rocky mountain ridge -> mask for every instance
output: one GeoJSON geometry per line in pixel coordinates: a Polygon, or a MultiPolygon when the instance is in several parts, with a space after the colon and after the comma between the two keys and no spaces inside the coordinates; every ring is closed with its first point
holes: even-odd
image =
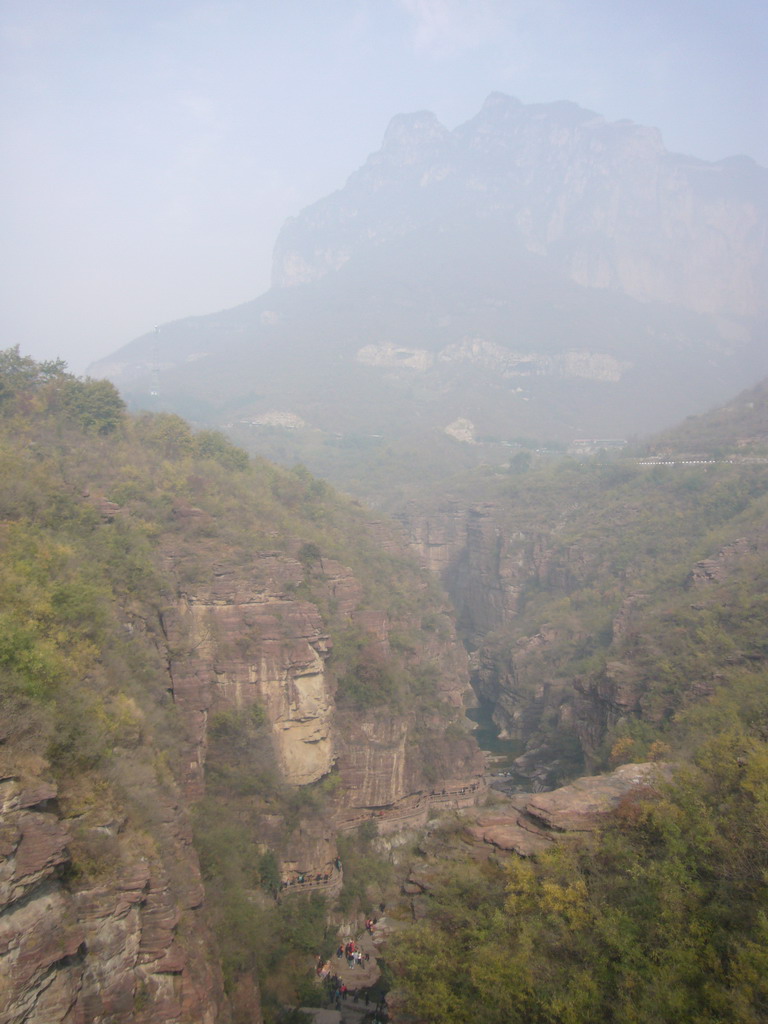
{"type": "Polygon", "coordinates": [[[493,93],[476,117],[451,132],[427,112],[393,118],[380,149],[349,179],[344,189],[302,212],[284,228],[275,245],[273,282],[276,287],[291,287],[338,269],[360,250],[408,234],[424,224],[449,222],[460,211],[478,217],[510,217],[508,227],[529,251],[553,258],[571,280],[590,288],[614,288],[642,301],[665,301],[702,313],[738,318],[765,314],[765,245],[768,173],[743,158],[712,164],[666,152],[658,131],[628,122],[609,123],[595,113],[569,103],[526,105],[500,93],[493,93]],[[680,255],[696,251],[696,261],[680,255]]]}

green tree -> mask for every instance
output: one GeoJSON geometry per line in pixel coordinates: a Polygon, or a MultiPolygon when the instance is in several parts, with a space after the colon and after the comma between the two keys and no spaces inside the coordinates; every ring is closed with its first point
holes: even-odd
{"type": "Polygon", "coordinates": [[[112,434],[122,423],[125,411],[125,404],[114,386],[108,380],[101,380],[68,378],[62,385],[61,392],[62,405],[70,417],[76,421],[85,431],[102,435],[112,434]]]}
{"type": "Polygon", "coordinates": [[[60,360],[49,361],[38,363],[29,357],[20,356],[18,344],[11,348],[0,351],[0,407],[5,405],[25,390],[33,389],[54,379],[65,377],[66,363],[60,360]]]}

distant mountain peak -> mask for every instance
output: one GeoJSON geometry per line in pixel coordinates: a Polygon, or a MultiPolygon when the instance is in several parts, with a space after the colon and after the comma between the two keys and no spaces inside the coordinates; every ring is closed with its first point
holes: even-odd
{"type": "Polygon", "coordinates": [[[563,122],[577,123],[596,120],[605,121],[600,115],[571,101],[558,101],[547,103],[523,104],[519,99],[495,90],[486,98],[476,119],[493,120],[499,123],[531,116],[544,117],[563,122]]]}
{"type": "Polygon", "coordinates": [[[274,289],[250,306],[162,330],[162,366],[157,366],[157,339],[149,335],[112,374],[122,382],[130,375],[163,396],[193,390],[231,423],[235,416],[252,431],[293,431],[297,462],[308,458],[298,434],[321,430],[366,446],[380,438],[443,430],[461,419],[474,423],[477,439],[623,437],[661,427],[723,400],[768,373],[765,332],[768,315],[768,172],[739,158],[715,163],[667,152],[658,131],[627,120],[613,122],[570,102],[527,104],[502,93],[492,93],[474,117],[450,131],[428,110],[396,115],[381,144],[340,188],[287,221],[274,247],[274,289]]]}
{"type": "Polygon", "coordinates": [[[572,281],[589,288],[610,289],[640,300],[671,303],[691,311],[734,319],[764,315],[768,309],[763,242],[768,226],[768,175],[737,160],[713,163],[668,153],[658,130],[627,121],[609,122],[594,112],[569,101],[528,105],[501,92],[492,92],[476,116],[450,132],[429,110],[395,116],[387,129],[382,147],[351,175],[345,188],[305,209],[283,228],[274,249],[273,284],[281,288],[316,280],[339,269],[359,254],[435,225],[467,218],[503,219],[527,251],[551,258],[572,281]]]}
{"type": "Polygon", "coordinates": [[[490,113],[500,111],[506,112],[512,110],[519,111],[523,106],[522,102],[518,99],[500,91],[493,91],[488,95],[481,108],[481,113],[484,112],[490,113]]]}
{"type": "Polygon", "coordinates": [[[403,148],[426,142],[443,141],[450,136],[449,130],[442,125],[434,113],[425,110],[412,113],[398,114],[392,118],[386,130],[381,149],[385,151],[395,148],[403,148]]]}

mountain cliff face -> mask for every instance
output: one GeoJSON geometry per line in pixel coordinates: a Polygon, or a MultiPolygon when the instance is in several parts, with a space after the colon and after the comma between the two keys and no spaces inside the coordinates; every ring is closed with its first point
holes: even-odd
{"type": "MultiPolygon", "coordinates": [[[[381,667],[396,659],[392,643],[402,645],[404,625],[379,608],[366,606],[365,588],[350,568],[331,558],[320,558],[315,569],[314,600],[300,599],[296,591],[307,582],[307,571],[300,561],[277,551],[259,552],[253,561],[216,561],[210,566],[211,578],[198,584],[185,580],[185,561],[173,548],[166,553],[169,579],[176,581],[177,600],[161,611],[172,697],[187,721],[191,745],[185,777],[192,798],[203,794],[208,719],[222,713],[244,714],[256,705],[263,710],[280,777],[288,784],[301,786],[317,782],[332,772],[337,776],[343,804],[329,820],[330,831],[340,822],[359,821],[384,808],[394,813],[402,802],[422,796],[432,787],[427,778],[441,762],[447,767],[452,788],[459,790],[482,773],[482,761],[468,736],[436,757],[447,724],[462,718],[468,684],[466,659],[454,640],[444,611],[438,635],[425,630],[405,653],[409,672],[428,664],[435,678],[430,698],[437,703],[426,717],[418,699],[406,704],[367,707],[368,699],[339,699],[339,655],[334,656],[333,630],[319,609],[333,604],[333,624],[338,630],[351,629],[363,653],[357,668],[365,675],[367,658],[381,667]]],[[[325,863],[306,865],[314,871],[326,870],[337,854],[331,847],[325,863]]],[[[447,776],[439,775],[441,789],[447,776]]]]}
{"type": "Polygon", "coordinates": [[[657,131],[627,122],[612,123],[573,104],[526,105],[497,92],[491,95],[476,118],[450,132],[431,114],[400,115],[392,120],[380,151],[349,179],[344,189],[309,208],[285,226],[275,246],[274,286],[285,287],[316,279],[339,267],[364,249],[415,232],[420,226],[450,223],[457,215],[501,219],[527,250],[548,257],[575,282],[590,288],[615,289],[642,301],[661,301],[734,320],[766,313],[766,242],[768,182],[765,172],[745,159],[709,163],[667,153],[657,131]]]}
{"type": "Polygon", "coordinates": [[[443,478],[461,464],[504,463],[511,443],[566,443],[585,438],[625,438],[659,429],[720,403],[768,372],[765,343],[768,266],[768,172],[744,158],[710,163],[666,152],[656,131],[626,122],[611,123],[572,104],[527,105],[494,93],[476,117],[451,132],[427,112],[395,117],[380,148],[340,189],[289,220],[274,246],[274,286],[265,295],[236,309],[168,324],[96,365],[135,405],[165,408],[226,428],[244,447],[290,465],[297,460],[348,490],[391,508],[389,493],[406,482],[416,449],[432,475],[443,478]]]}
{"type": "Polygon", "coordinates": [[[126,418],[116,391],[104,382],[76,381],[54,364],[40,367],[10,351],[0,359],[0,422],[3,470],[0,585],[0,898],[1,1019],[11,1024],[114,1022],[201,1024],[261,1019],[258,957],[237,922],[274,911],[281,887],[337,896],[344,881],[336,837],[365,823],[384,834],[419,824],[437,807],[468,806],[481,795],[483,763],[463,714],[468,668],[441,597],[381,523],[373,523],[305,472],[285,473],[264,464],[253,466],[219,434],[195,434],[177,417],[126,418]],[[235,849],[244,855],[234,920],[229,918],[211,866],[235,849]],[[233,962],[221,953],[229,933],[238,945],[233,962]]]}

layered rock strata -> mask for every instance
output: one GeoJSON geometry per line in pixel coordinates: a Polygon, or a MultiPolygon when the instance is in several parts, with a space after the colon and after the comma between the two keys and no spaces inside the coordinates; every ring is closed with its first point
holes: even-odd
{"type": "Polygon", "coordinates": [[[600,828],[626,798],[654,791],[671,779],[672,769],[666,764],[642,763],[623,765],[607,775],[580,778],[568,785],[546,793],[530,794],[515,794],[508,798],[508,803],[472,816],[466,830],[474,840],[522,856],[534,856],[548,848],[564,834],[578,832],[590,832],[600,828]]]}
{"type": "MultiPolygon", "coordinates": [[[[334,885],[335,830],[352,828],[372,818],[382,833],[425,823],[431,808],[465,806],[477,801],[485,788],[483,759],[465,725],[464,712],[469,677],[466,658],[451,633],[421,630],[418,659],[433,669],[436,703],[429,713],[400,704],[367,709],[338,703],[332,639],[315,602],[296,598],[296,590],[307,582],[308,570],[299,560],[278,552],[265,552],[246,564],[215,562],[206,580],[179,583],[177,600],[161,613],[159,641],[167,653],[170,691],[187,723],[190,741],[185,762],[186,790],[192,800],[203,795],[209,722],[221,713],[246,714],[255,707],[265,715],[273,757],[282,779],[290,785],[305,786],[334,775],[337,796],[323,827],[304,817],[290,839],[290,850],[281,854],[283,881],[294,883],[301,877],[334,885]]],[[[391,634],[399,627],[380,610],[365,605],[362,587],[348,567],[324,557],[312,582],[320,599],[333,603],[337,625],[356,629],[366,636],[372,655],[385,661],[390,655],[391,634]]],[[[175,550],[167,552],[167,571],[181,581],[190,575],[175,550]]]]}
{"type": "MultiPolygon", "coordinates": [[[[368,710],[337,703],[339,680],[332,662],[333,640],[319,602],[334,608],[336,628],[355,627],[376,657],[387,661],[398,624],[364,601],[363,588],[349,568],[327,557],[313,575],[315,598],[298,597],[312,573],[297,559],[282,552],[258,552],[249,561],[178,546],[178,537],[160,553],[169,588],[153,608],[134,602],[123,613],[131,642],[154,650],[159,669],[155,701],[169,700],[184,726],[165,752],[142,739],[142,713],[132,706],[120,771],[128,771],[141,809],[132,813],[132,820],[96,778],[84,780],[83,794],[62,797],[43,759],[27,768],[12,734],[4,735],[4,779],[0,782],[0,971],[9,982],[0,992],[0,1020],[8,1024],[226,1024],[230,1013],[217,966],[218,954],[207,928],[202,881],[188,821],[189,807],[203,796],[212,725],[254,715],[279,785],[302,788],[331,778],[337,795],[329,798],[322,818],[307,810],[289,827],[280,815],[264,814],[255,858],[271,850],[289,892],[322,891],[328,897],[340,892],[344,868],[337,864],[336,832],[373,820],[382,835],[423,824],[436,808],[470,806],[483,792],[483,760],[463,721],[467,660],[446,628],[427,630],[413,669],[429,662],[433,674],[433,698],[427,712],[418,702],[368,710]],[[169,781],[158,789],[158,778],[145,762],[178,756],[181,792],[169,781]],[[146,829],[136,824],[135,813],[146,816],[146,829]]],[[[251,1019],[259,1019],[253,978],[240,978],[234,1001],[248,1004],[251,1019]]]]}
{"type": "Polygon", "coordinates": [[[139,857],[121,833],[122,826],[98,825],[89,813],[70,820],[61,816],[56,786],[22,770],[1,780],[2,828],[0,839],[0,974],[5,980],[0,989],[0,1019],[6,1024],[81,1024],[106,1020],[114,1024],[212,1024],[228,1020],[214,946],[202,915],[203,890],[196,859],[177,807],[168,806],[163,834],[174,868],[156,853],[139,857]],[[71,876],[74,828],[93,843],[110,838],[117,862],[101,883],[71,876]]]}

